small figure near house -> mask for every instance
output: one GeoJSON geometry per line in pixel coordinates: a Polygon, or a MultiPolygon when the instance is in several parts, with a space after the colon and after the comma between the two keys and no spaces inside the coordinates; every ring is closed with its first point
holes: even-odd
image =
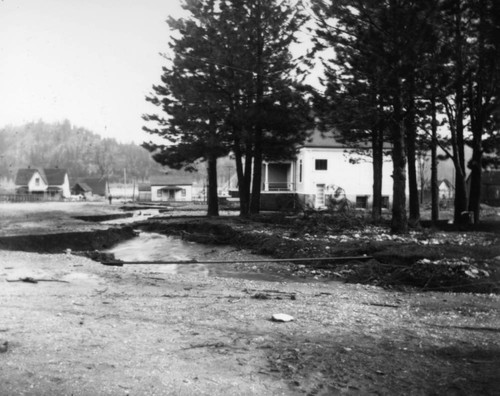
{"type": "Polygon", "coordinates": [[[109,202],[110,206],[112,204],[112,200],[113,198],[111,194],[108,195],[109,202]]]}

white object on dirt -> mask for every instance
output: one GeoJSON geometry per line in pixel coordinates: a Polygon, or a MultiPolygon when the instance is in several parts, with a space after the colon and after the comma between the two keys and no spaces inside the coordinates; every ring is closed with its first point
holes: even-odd
{"type": "Polygon", "coordinates": [[[294,320],[295,319],[291,316],[286,314],[279,313],[281,314],[274,314],[272,315],[272,319],[273,321],[282,322],[289,322],[294,320]]]}

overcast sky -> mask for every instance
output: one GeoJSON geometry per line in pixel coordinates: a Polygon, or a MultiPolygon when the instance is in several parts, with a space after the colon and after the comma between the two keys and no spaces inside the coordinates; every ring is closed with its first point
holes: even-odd
{"type": "MultiPolygon", "coordinates": [[[[151,92],[153,84],[158,84],[166,61],[159,53],[168,51],[169,29],[165,21],[169,16],[178,17],[186,15],[180,6],[181,0],[0,0],[0,128],[9,124],[17,125],[32,121],[58,122],[67,119],[74,125],[120,141],[140,143],[152,139],[151,135],[142,131],[142,114],[156,112],[156,107],[145,101],[145,96],[151,92]]],[[[294,52],[303,53],[303,45],[294,47],[294,52]]]]}
{"type": "Polygon", "coordinates": [[[48,122],[69,120],[75,125],[123,142],[141,142],[151,137],[141,130],[143,123],[140,115],[156,109],[143,99],[151,90],[151,86],[159,82],[162,67],[166,61],[158,54],[167,50],[169,29],[165,21],[169,15],[181,16],[180,0],[0,0],[0,127],[10,124],[18,124],[41,119],[48,122]]]}

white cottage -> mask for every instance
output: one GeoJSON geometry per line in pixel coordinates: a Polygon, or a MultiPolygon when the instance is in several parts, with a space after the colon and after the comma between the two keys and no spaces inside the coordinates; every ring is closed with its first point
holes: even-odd
{"type": "MultiPolygon", "coordinates": [[[[338,191],[342,191],[345,196],[359,208],[367,208],[371,206],[373,198],[373,175],[372,160],[370,156],[366,155],[355,154],[352,148],[340,143],[331,136],[323,136],[318,130],[299,148],[295,160],[276,163],[272,162],[264,163],[263,168],[263,187],[261,197],[261,209],[278,209],[282,206],[290,204],[290,196],[294,196],[300,201],[318,210],[326,207],[329,199],[338,191]]],[[[384,206],[389,207],[392,195],[392,164],[384,162],[382,193],[384,206]]]]}
{"type": "Polygon", "coordinates": [[[167,175],[161,176],[155,176],[151,177],[151,201],[192,201],[193,189],[193,178],[188,175],[167,175]]]}

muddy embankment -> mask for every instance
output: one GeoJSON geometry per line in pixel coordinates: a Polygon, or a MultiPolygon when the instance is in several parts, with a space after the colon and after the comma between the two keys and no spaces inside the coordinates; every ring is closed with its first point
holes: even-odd
{"type": "MultiPolygon", "coordinates": [[[[38,235],[9,236],[0,238],[0,249],[44,253],[60,253],[70,249],[75,254],[84,255],[98,261],[113,261],[112,255],[102,253],[120,242],[134,237],[139,230],[177,236],[193,242],[212,245],[228,245],[249,250],[253,253],[279,259],[305,259],[291,263],[249,265],[252,270],[317,281],[340,280],[347,282],[376,285],[388,288],[417,288],[423,291],[442,291],[492,293],[500,293],[500,246],[495,235],[439,233],[424,232],[405,238],[387,235],[380,239],[381,228],[371,228],[357,218],[339,218],[326,222],[324,215],[320,218],[264,218],[248,220],[237,218],[208,218],[204,217],[152,219],[123,226],[115,226],[105,230],[79,231],[38,235]],[[330,261],[315,261],[311,258],[334,258],[330,261]],[[359,259],[338,260],[342,257],[359,257],[359,259]]],[[[129,213],[78,217],[82,220],[98,222],[123,217],[130,217],[129,213]]],[[[248,271],[247,266],[241,264],[242,270],[248,271]]]]}
{"type": "Polygon", "coordinates": [[[70,249],[73,253],[78,252],[85,254],[89,252],[106,250],[120,242],[135,237],[137,234],[131,226],[125,227],[115,227],[104,230],[82,231],[55,233],[40,235],[21,235],[0,237],[0,250],[10,250],[41,253],[62,253],[70,249]]]}
{"type": "Polygon", "coordinates": [[[204,220],[200,218],[195,220],[184,219],[179,221],[163,222],[151,220],[137,225],[141,230],[179,236],[187,240],[199,243],[217,245],[229,245],[248,250],[255,254],[264,255],[279,259],[292,259],[305,258],[303,262],[266,268],[271,272],[284,272],[303,278],[313,278],[321,280],[341,280],[351,283],[371,284],[389,288],[417,288],[423,291],[435,291],[489,293],[500,293],[500,264],[498,260],[500,249],[498,244],[465,244],[445,243],[433,245],[427,245],[398,239],[387,241],[365,238],[362,242],[355,238],[344,242],[331,242],[322,238],[311,238],[299,235],[293,229],[276,227],[259,229],[258,225],[253,228],[238,220],[232,221],[204,220]],[[316,261],[306,259],[327,257],[336,258],[331,261],[316,261]],[[342,257],[364,257],[357,260],[337,260],[342,257]]]}

